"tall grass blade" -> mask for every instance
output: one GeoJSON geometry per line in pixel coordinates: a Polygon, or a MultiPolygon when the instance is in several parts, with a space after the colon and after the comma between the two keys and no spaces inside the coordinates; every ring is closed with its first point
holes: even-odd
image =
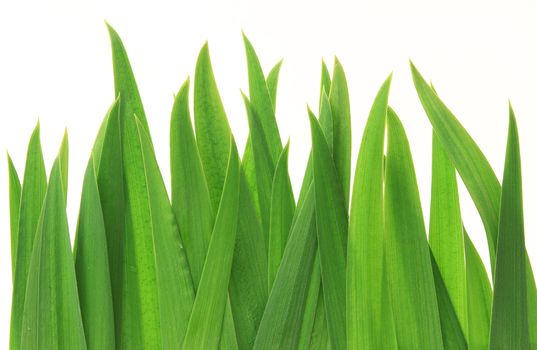
{"type": "Polygon", "coordinates": [[[183,349],[215,349],[219,344],[227,298],[227,292],[230,276],[237,229],[237,219],[239,204],[238,194],[240,183],[240,165],[238,153],[234,141],[232,140],[225,183],[208,250],[198,290],[192,311],[183,345],[183,349]]]}
{"type": "Polygon", "coordinates": [[[476,249],[465,230],[464,232],[466,267],[468,307],[468,341],[469,349],[474,350],[482,350],[489,349],[489,339],[492,298],[492,291],[489,279],[484,265],[476,249]]]}
{"type": "Polygon", "coordinates": [[[316,118],[310,113],[310,121],[312,137],[315,200],[316,204],[316,223],[320,256],[323,293],[332,349],[346,349],[346,315],[345,280],[348,220],[344,197],[340,181],[327,140],[316,118]]]}
{"type": "MultiPolygon", "coordinates": [[[[267,252],[262,229],[255,207],[255,203],[244,173],[245,169],[241,166],[240,177],[239,212],[237,234],[229,290],[238,343],[240,348],[252,348],[258,328],[267,300],[267,283],[268,279],[267,252]]],[[[226,172],[231,132],[227,118],[217,88],[212,68],[207,44],[202,48],[197,60],[194,91],[194,113],[196,138],[211,197],[213,208],[218,208],[222,187],[226,172]]]]}
{"type": "MultiPolygon", "coordinates": [[[[465,336],[468,336],[468,314],[464,238],[456,175],[455,169],[437,136],[433,131],[432,185],[429,236],[429,243],[439,272],[465,336]]],[[[441,313],[441,320],[445,316],[441,313]]]]}
{"type": "Polygon", "coordinates": [[[352,349],[371,348],[395,349],[397,344],[393,330],[393,318],[386,302],[383,298],[383,290],[387,288],[383,276],[386,270],[385,263],[385,254],[384,201],[384,151],[387,109],[389,92],[391,81],[391,75],[381,87],[372,106],[362,138],[356,167],[351,206],[347,259],[347,331],[348,347],[352,349]]]}
{"type": "Polygon", "coordinates": [[[13,289],[11,316],[10,349],[19,349],[21,345],[22,324],[26,293],[28,276],[33,247],[43,203],[47,189],[47,179],[40,141],[40,127],[38,123],[31,136],[26,157],[26,161],[21,192],[21,199],[19,215],[17,241],[17,251],[13,289]]]}
{"type": "Polygon", "coordinates": [[[389,109],[387,114],[388,128],[388,146],[386,164],[385,204],[385,213],[387,249],[387,264],[390,288],[398,347],[402,349],[443,349],[442,338],[433,274],[431,266],[429,250],[416,179],[409,146],[402,124],[393,110],[389,109]]]}
{"type": "Polygon", "coordinates": [[[21,185],[18,174],[10,156],[7,153],[8,167],[9,189],[10,226],[11,255],[12,277],[14,283],[17,251],[18,234],[19,216],[21,197],[21,185]]]}
{"type": "MultiPolygon", "coordinates": [[[[481,217],[486,231],[492,271],[494,275],[496,264],[496,255],[501,193],[501,186],[489,163],[475,142],[430,86],[425,81],[414,65],[410,64],[415,86],[422,104],[434,129],[467,188],[481,217]]],[[[535,286],[534,278],[528,257],[526,255],[526,264],[528,299],[528,316],[537,321],[537,290],[535,286]]],[[[537,322],[532,322],[530,326],[530,335],[532,342],[537,344],[537,322]]]]}
{"type": "Polygon", "coordinates": [[[276,166],[272,187],[270,214],[268,268],[268,272],[269,282],[268,286],[270,291],[279,268],[288,238],[295,210],[295,203],[291,185],[288,173],[288,163],[289,141],[281,154],[276,166]]]}
{"type": "Polygon", "coordinates": [[[492,309],[490,344],[490,349],[530,349],[530,342],[528,328],[528,312],[526,282],[526,270],[524,232],[521,167],[518,132],[514,113],[510,105],[509,112],[509,127],[502,188],[499,221],[496,268],[494,278],[494,287],[492,309]]]}
{"type": "Polygon", "coordinates": [[[97,180],[94,167],[93,156],[88,163],[84,177],[74,250],[75,267],[80,307],[86,342],[88,349],[115,349],[115,334],[112,295],[104,219],[98,189],[97,180]]]}
{"type": "Polygon", "coordinates": [[[347,209],[349,204],[351,156],[351,131],[350,104],[347,83],[344,71],[342,66],[337,57],[335,60],[332,81],[329,95],[330,105],[332,110],[333,122],[334,148],[333,156],[337,171],[342,183],[342,188],[347,209]]]}
{"type": "Polygon", "coordinates": [[[58,156],[51,171],[50,183],[47,190],[38,227],[29,268],[20,344],[20,349],[86,349],[86,345],[79,303],[74,263],[71,250],[62,181],[61,161],[58,156]]]}

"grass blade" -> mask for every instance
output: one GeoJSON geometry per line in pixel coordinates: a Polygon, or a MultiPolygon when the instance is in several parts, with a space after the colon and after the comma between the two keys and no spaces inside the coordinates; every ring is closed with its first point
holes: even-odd
{"type": "Polygon", "coordinates": [[[467,349],[468,347],[456,310],[449,295],[448,290],[443,278],[439,267],[435,259],[433,252],[431,250],[431,262],[435,284],[437,301],[439,310],[443,344],[445,349],[467,349]]]}
{"type": "Polygon", "coordinates": [[[253,349],[296,348],[299,342],[307,292],[316,254],[316,237],[314,209],[315,205],[313,184],[311,185],[306,198],[297,208],[286,248],[262,318],[253,349]]]}
{"type": "Polygon", "coordinates": [[[11,257],[12,277],[14,283],[17,251],[18,234],[19,216],[21,197],[21,185],[18,174],[10,156],[7,153],[8,165],[9,191],[10,224],[11,257]]]}
{"type": "Polygon", "coordinates": [[[530,349],[530,342],[528,328],[528,312],[526,282],[526,271],[523,210],[521,168],[518,132],[514,114],[510,105],[509,116],[509,128],[501,198],[496,267],[494,281],[490,342],[490,349],[530,349]]]}
{"type": "Polygon", "coordinates": [[[430,255],[414,169],[407,139],[401,123],[393,110],[389,109],[387,114],[388,128],[388,147],[386,165],[385,203],[385,213],[387,240],[387,263],[390,288],[398,347],[404,349],[443,349],[441,330],[433,276],[430,259],[430,255]],[[406,203],[402,207],[399,203],[406,203]]]}
{"type": "MultiPolygon", "coordinates": [[[[464,238],[457,185],[457,181],[455,169],[436,134],[433,131],[432,189],[431,194],[431,202],[429,234],[429,242],[434,259],[454,309],[464,334],[468,336],[468,314],[464,238]]],[[[444,316],[441,312],[441,321],[444,316]]]]}
{"type": "Polygon", "coordinates": [[[469,349],[476,350],[482,350],[489,349],[489,339],[492,297],[492,291],[487,273],[484,265],[475,247],[466,232],[464,230],[465,246],[466,268],[468,307],[468,341],[469,349]]]}
{"type": "MultiPolygon", "coordinates": [[[[248,348],[252,347],[267,299],[267,283],[268,279],[267,254],[262,228],[255,207],[255,202],[245,176],[245,169],[241,166],[240,175],[240,185],[238,226],[229,292],[239,347],[248,348]]],[[[194,92],[194,113],[196,138],[213,205],[213,208],[218,208],[222,187],[226,172],[230,138],[231,133],[227,119],[217,88],[212,68],[207,43],[202,49],[199,55],[196,70],[194,92]]]]}
{"type": "Polygon", "coordinates": [[[26,291],[20,349],[86,349],[83,326],[81,316],[77,290],[75,271],[69,236],[62,181],[61,161],[58,156],[51,171],[50,183],[47,189],[42,213],[40,217],[28,274],[28,287],[26,291]]]}
{"type": "Polygon", "coordinates": [[[279,268],[288,238],[295,210],[295,203],[288,173],[288,160],[289,144],[288,142],[281,154],[276,166],[272,188],[270,214],[269,243],[268,268],[269,285],[268,286],[270,291],[279,268]]]}
{"type": "Polygon", "coordinates": [[[68,179],[68,163],[69,155],[68,136],[66,129],[63,137],[59,152],[60,166],[62,173],[62,188],[64,195],[66,203],[67,201],[68,179]]]}
{"type": "Polygon", "coordinates": [[[280,60],[270,71],[266,79],[266,83],[269,95],[271,99],[273,109],[274,113],[276,111],[277,91],[278,84],[279,80],[279,75],[283,61],[284,60],[280,60]]]}
{"type": "Polygon", "coordinates": [[[84,177],[74,250],[76,276],[81,313],[87,347],[91,349],[115,349],[115,341],[113,305],[105,227],[94,166],[93,156],[88,163],[84,177]]]}
{"type": "Polygon", "coordinates": [[[219,343],[226,303],[227,291],[230,277],[236,233],[239,199],[238,195],[240,183],[240,164],[235,142],[232,140],[225,183],[220,203],[199,286],[183,345],[183,349],[216,349],[219,343]]]}
{"type": "Polygon", "coordinates": [[[316,219],[321,268],[324,302],[326,306],[326,313],[332,348],[337,349],[346,349],[346,326],[345,277],[348,222],[345,201],[337,171],[334,164],[331,152],[323,132],[316,118],[309,113],[312,137],[314,173],[314,184],[316,208],[316,219]]]}
{"type": "Polygon", "coordinates": [[[136,117],[140,120],[146,131],[149,135],[149,128],[135,78],[123,43],[117,32],[107,23],[110,38],[112,47],[112,53],[114,77],[115,95],[117,99],[120,95],[121,97],[119,102],[121,113],[128,116],[136,115],[136,117]]]}
{"type": "Polygon", "coordinates": [[[397,344],[394,333],[388,331],[393,328],[393,319],[390,312],[386,310],[386,300],[383,300],[383,290],[387,288],[384,282],[385,261],[384,194],[384,150],[386,123],[386,117],[391,79],[391,75],[384,83],[378,92],[370,112],[360,147],[356,168],[351,207],[348,248],[347,289],[347,329],[348,345],[350,349],[373,348],[395,348],[397,344]]]}
{"type": "Polygon", "coordinates": [[[337,57],[334,64],[333,76],[329,95],[330,105],[332,110],[333,122],[334,148],[333,156],[337,171],[342,184],[342,188],[347,209],[349,204],[350,180],[351,154],[351,131],[350,104],[347,83],[344,71],[342,66],[337,57]]]}
{"type": "Polygon", "coordinates": [[[13,291],[11,317],[10,348],[15,349],[19,349],[21,345],[22,323],[30,262],[35,238],[43,203],[47,189],[47,180],[40,140],[40,128],[38,123],[31,136],[28,148],[21,192],[21,197],[17,241],[17,251],[13,291]]]}

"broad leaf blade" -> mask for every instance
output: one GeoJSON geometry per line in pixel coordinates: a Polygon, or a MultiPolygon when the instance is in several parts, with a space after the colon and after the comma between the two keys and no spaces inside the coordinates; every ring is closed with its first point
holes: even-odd
{"type": "Polygon", "coordinates": [[[528,328],[528,312],[526,282],[526,262],[525,258],[526,252],[524,240],[524,225],[522,195],[522,184],[520,155],[518,133],[515,117],[513,111],[510,106],[509,127],[501,197],[496,266],[494,281],[490,342],[490,349],[530,349],[530,342],[528,328]]]}
{"type": "Polygon", "coordinates": [[[20,345],[22,330],[22,321],[30,262],[35,238],[43,203],[47,189],[47,180],[40,140],[40,128],[38,123],[31,136],[28,149],[22,187],[17,239],[17,251],[13,291],[11,317],[10,349],[19,349],[20,345]]]}
{"type": "Polygon", "coordinates": [[[281,154],[276,166],[272,187],[270,215],[268,262],[269,291],[270,291],[279,268],[289,234],[295,210],[295,203],[288,173],[288,160],[289,144],[288,142],[281,154]]]}
{"type": "MultiPolygon", "coordinates": [[[[468,336],[468,315],[466,275],[463,228],[459,202],[456,173],[455,169],[437,136],[433,131],[432,189],[431,194],[431,202],[429,234],[429,241],[434,259],[441,277],[454,308],[464,334],[468,336]]],[[[445,316],[441,313],[441,320],[445,316]]]]}
{"type": "Polygon", "coordinates": [[[207,255],[194,305],[192,311],[183,345],[183,349],[216,349],[220,341],[220,337],[227,300],[227,292],[230,276],[237,229],[237,218],[239,205],[240,167],[239,157],[234,141],[232,141],[225,183],[208,250],[207,255]]]}
{"type": "Polygon", "coordinates": [[[74,264],[71,250],[62,184],[60,158],[55,161],[51,174],[50,183],[47,190],[42,213],[40,217],[28,275],[28,287],[26,291],[20,349],[86,349],[86,345],[78,297],[74,264]]]}
{"type": "Polygon", "coordinates": [[[10,223],[11,256],[12,276],[13,282],[15,278],[15,271],[17,251],[18,235],[19,216],[21,197],[21,185],[18,174],[10,156],[7,154],[8,164],[9,192],[10,223]]]}
{"type": "Polygon", "coordinates": [[[388,145],[386,165],[385,210],[387,250],[387,264],[396,333],[399,348],[408,349],[443,349],[442,338],[435,288],[425,227],[414,169],[407,139],[401,123],[393,110],[389,109],[387,114],[388,126],[388,145]]]}
{"type": "Polygon", "coordinates": [[[348,249],[347,286],[347,335],[349,348],[395,348],[397,344],[394,333],[389,331],[393,326],[393,319],[390,310],[386,310],[387,303],[383,296],[383,290],[387,288],[383,276],[386,270],[385,263],[385,255],[384,200],[384,141],[386,126],[386,117],[391,79],[391,75],[381,87],[374,102],[363,134],[356,167],[351,206],[348,249]]]}
{"type": "Polygon", "coordinates": [[[77,285],[86,342],[88,349],[115,349],[115,336],[112,293],[109,268],[105,226],[99,194],[93,159],[90,157],[84,177],[74,250],[74,255],[77,285]]]}

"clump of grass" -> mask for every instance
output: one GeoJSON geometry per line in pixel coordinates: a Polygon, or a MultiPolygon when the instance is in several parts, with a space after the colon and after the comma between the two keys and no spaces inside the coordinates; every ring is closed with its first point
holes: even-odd
{"type": "Polygon", "coordinates": [[[511,106],[503,182],[499,182],[482,151],[412,64],[415,88],[432,125],[433,155],[430,228],[426,230],[411,153],[402,123],[389,104],[390,77],[382,84],[374,101],[362,137],[351,191],[351,121],[349,96],[343,66],[336,60],[332,75],[323,62],[318,116],[308,108],[312,139],[312,149],[300,192],[295,201],[289,178],[288,163],[289,144],[282,144],[275,116],[277,87],[281,61],[265,76],[252,44],[244,37],[248,65],[249,93],[243,95],[250,133],[244,153],[240,158],[212,72],[208,46],[203,46],[197,62],[194,80],[193,127],[189,103],[190,85],[188,78],[175,97],[170,125],[171,201],[155,157],[149,127],[126,51],[117,33],[109,26],[112,47],[116,97],[104,119],[93,148],[84,177],[75,244],[71,250],[65,207],[67,191],[68,145],[66,136],[48,179],[44,166],[38,124],[30,140],[22,184],[9,157],[13,292],[10,349],[308,349],[537,349],[537,292],[524,241],[520,152],[515,116],[511,106]],[[493,274],[491,285],[482,261],[465,230],[460,211],[456,174],[460,175],[479,212],[486,231],[493,274]]]}

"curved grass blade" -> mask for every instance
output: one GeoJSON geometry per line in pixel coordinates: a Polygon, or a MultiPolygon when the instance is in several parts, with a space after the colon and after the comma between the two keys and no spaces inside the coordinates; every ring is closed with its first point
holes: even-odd
{"type": "Polygon", "coordinates": [[[12,275],[13,283],[15,278],[15,271],[17,251],[18,235],[19,216],[21,197],[21,184],[15,167],[9,154],[7,154],[8,166],[9,190],[10,225],[11,257],[12,275]]]}
{"type": "Polygon", "coordinates": [[[372,106],[364,132],[359,152],[356,168],[351,207],[347,264],[347,327],[348,347],[352,349],[373,348],[396,348],[397,344],[394,333],[388,331],[393,328],[393,319],[390,311],[386,310],[387,301],[383,297],[383,290],[387,288],[383,276],[385,270],[385,253],[384,202],[384,141],[386,126],[386,117],[391,79],[390,75],[381,87],[372,106]]]}
{"type": "MultiPolygon", "coordinates": [[[[272,101],[259,60],[252,45],[243,32],[243,39],[245,47],[247,59],[248,70],[249,92],[251,104],[257,115],[262,130],[265,137],[272,163],[275,165],[282,151],[282,145],[276,120],[272,101]]],[[[258,169],[256,163],[256,171],[258,169]]]]}
{"type": "Polygon", "coordinates": [[[467,343],[453,303],[449,295],[448,290],[443,278],[439,267],[436,261],[432,251],[430,256],[436,290],[436,294],[440,317],[440,322],[442,330],[442,337],[444,349],[468,349],[467,343]]]}
{"type": "Polygon", "coordinates": [[[489,339],[492,297],[492,291],[487,273],[484,265],[476,249],[465,230],[464,237],[466,264],[467,291],[468,303],[468,341],[469,349],[476,350],[482,350],[489,349],[489,339]]]}
{"type": "MultiPolygon", "coordinates": [[[[238,341],[240,348],[251,348],[254,341],[267,299],[267,283],[268,279],[267,254],[262,229],[255,206],[255,202],[245,176],[245,169],[241,166],[240,177],[239,212],[238,226],[229,292],[238,341]]],[[[194,99],[194,111],[196,138],[211,197],[213,208],[218,208],[223,182],[226,172],[230,138],[231,132],[216,85],[210,59],[207,43],[202,49],[198,58],[196,69],[194,99]]]]}
{"type": "MultiPolygon", "coordinates": [[[[187,256],[195,290],[200,281],[214,222],[214,214],[206,181],[198,151],[191,122],[188,102],[189,80],[187,80],[181,88],[175,99],[170,128],[171,152],[172,206],[176,216],[187,256]]],[[[230,306],[226,309],[225,322],[221,344],[222,348],[231,343],[236,343],[234,327],[230,306]]]]}
{"type": "MultiPolygon", "coordinates": [[[[432,178],[429,242],[439,272],[465,336],[468,336],[468,314],[464,238],[457,185],[457,181],[455,169],[435,132],[433,132],[433,145],[432,178]]],[[[445,315],[441,313],[441,321],[445,315]]],[[[448,313],[447,317],[452,317],[448,313]]]]}
{"type": "MultiPolygon", "coordinates": [[[[464,182],[479,212],[486,231],[492,270],[494,275],[496,265],[496,255],[501,191],[501,186],[489,163],[475,142],[445,105],[434,91],[425,81],[415,67],[411,64],[412,73],[415,86],[422,104],[438,136],[450,158],[464,182]]],[[[526,255],[527,291],[528,303],[529,307],[528,314],[532,319],[537,317],[537,291],[529,259],[526,255]]],[[[537,321],[529,324],[531,341],[537,344],[537,321]]]]}
{"type": "Polygon", "coordinates": [[[268,286],[270,291],[279,268],[288,238],[295,210],[295,203],[288,173],[288,163],[289,141],[281,154],[276,166],[272,187],[270,214],[268,269],[269,284],[268,286]]]}
{"type": "Polygon", "coordinates": [[[42,213],[40,217],[28,274],[28,284],[24,306],[20,349],[86,349],[83,327],[78,297],[74,264],[70,243],[61,174],[61,161],[58,156],[51,171],[50,183],[47,190],[42,213]]]}
{"type": "Polygon", "coordinates": [[[226,300],[237,230],[237,218],[239,205],[240,167],[239,157],[234,141],[232,140],[225,183],[209,247],[198,290],[183,345],[183,349],[216,349],[220,341],[220,337],[226,305],[226,300]]]}
{"type": "Polygon", "coordinates": [[[346,349],[346,316],[345,283],[347,236],[348,225],[346,208],[340,180],[332,158],[331,152],[323,132],[317,120],[313,115],[309,113],[312,137],[315,201],[316,223],[320,256],[323,293],[332,349],[346,349]]]}
{"type": "Polygon", "coordinates": [[[84,177],[74,250],[74,255],[77,285],[85,337],[88,349],[115,349],[115,341],[113,305],[105,227],[94,166],[93,157],[91,157],[88,163],[84,177]]]}
{"type": "Polygon", "coordinates": [[[10,344],[10,349],[19,349],[21,340],[23,313],[27,287],[27,283],[31,257],[38,224],[42,209],[43,203],[47,189],[47,180],[40,140],[40,127],[38,123],[31,136],[28,148],[21,192],[21,198],[18,227],[17,244],[17,251],[13,291],[11,317],[10,344]]]}
{"type": "Polygon", "coordinates": [[[385,215],[387,247],[387,266],[398,347],[402,349],[443,349],[442,338],[433,274],[431,266],[429,250],[416,179],[409,146],[402,124],[393,110],[388,109],[387,117],[388,133],[388,144],[386,166],[385,201],[385,215]]]}
{"type": "Polygon", "coordinates": [[[266,79],[266,83],[269,95],[271,99],[273,109],[274,113],[276,111],[277,91],[278,84],[279,80],[279,75],[283,60],[279,60],[276,64],[270,71],[266,79]]]}
{"type": "Polygon", "coordinates": [[[502,189],[500,210],[497,253],[492,309],[490,344],[490,349],[530,349],[530,342],[528,328],[528,318],[526,264],[525,256],[526,252],[524,240],[524,227],[522,193],[521,167],[518,132],[514,113],[510,105],[509,112],[509,128],[502,189]]]}
{"type": "Polygon", "coordinates": [[[149,135],[149,129],[143,106],[136,82],[125,48],[121,39],[116,31],[107,23],[112,49],[112,54],[114,75],[115,97],[121,96],[119,103],[122,115],[131,116],[136,115],[143,125],[149,135]]]}
{"type": "Polygon", "coordinates": [[[351,131],[350,104],[347,83],[344,71],[342,65],[336,57],[335,61],[332,81],[329,96],[330,104],[332,111],[333,121],[334,149],[333,156],[337,171],[342,184],[342,188],[347,209],[349,204],[351,156],[351,131]]]}

